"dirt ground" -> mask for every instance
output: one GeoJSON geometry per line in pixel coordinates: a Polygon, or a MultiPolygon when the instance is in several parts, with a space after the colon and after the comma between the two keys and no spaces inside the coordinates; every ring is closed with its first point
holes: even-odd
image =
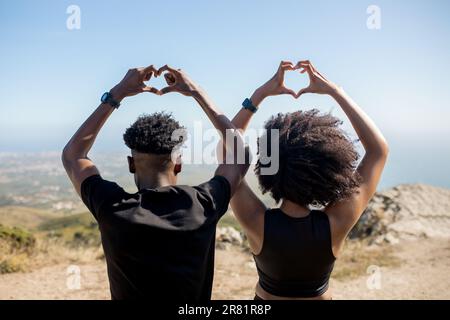
{"type": "MultiPolygon", "coordinates": [[[[429,239],[395,245],[395,255],[402,261],[398,266],[381,268],[375,277],[369,274],[350,279],[332,280],[331,285],[335,299],[450,299],[450,240],[435,240],[429,239]],[[367,286],[368,279],[374,279],[379,281],[370,281],[367,286]]],[[[76,283],[72,281],[76,276],[68,270],[68,264],[62,264],[46,267],[27,273],[14,273],[0,276],[0,299],[110,299],[105,263],[99,259],[93,263],[79,265],[80,277],[80,288],[68,289],[68,285],[76,283]]],[[[218,250],[216,256],[216,269],[213,293],[213,299],[252,299],[254,295],[253,289],[257,279],[254,264],[250,255],[237,248],[232,248],[228,250],[218,250]]],[[[375,260],[372,265],[377,265],[375,260]]]]}

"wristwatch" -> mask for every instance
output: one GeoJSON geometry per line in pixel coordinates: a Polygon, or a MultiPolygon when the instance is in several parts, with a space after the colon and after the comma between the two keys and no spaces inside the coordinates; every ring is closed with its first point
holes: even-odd
{"type": "Polygon", "coordinates": [[[120,105],[120,103],[115,100],[114,99],[110,92],[107,92],[102,95],[101,100],[102,103],[108,104],[112,107],[118,109],[120,105]]]}
{"type": "Polygon", "coordinates": [[[246,98],[242,104],[243,108],[248,110],[252,112],[252,113],[256,113],[258,109],[258,108],[254,106],[251,100],[252,99],[247,98],[247,100],[246,98]]]}

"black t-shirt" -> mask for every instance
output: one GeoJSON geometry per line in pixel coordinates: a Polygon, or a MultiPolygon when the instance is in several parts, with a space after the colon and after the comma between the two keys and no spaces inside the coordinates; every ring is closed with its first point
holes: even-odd
{"type": "Polygon", "coordinates": [[[207,182],[194,187],[188,186],[171,186],[152,189],[144,189],[134,194],[129,194],[115,183],[104,180],[97,174],[86,179],[81,186],[81,198],[98,222],[107,264],[112,299],[150,299],[184,301],[208,301],[211,297],[214,266],[215,238],[216,224],[227,210],[230,199],[230,184],[224,177],[216,176],[207,182]]]}

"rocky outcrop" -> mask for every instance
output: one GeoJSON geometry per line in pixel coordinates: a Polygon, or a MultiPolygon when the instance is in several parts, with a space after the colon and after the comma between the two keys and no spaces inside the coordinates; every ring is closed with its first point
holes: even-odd
{"type": "Polygon", "coordinates": [[[391,189],[377,193],[373,198],[359,221],[350,234],[350,238],[357,239],[367,239],[372,243],[379,244],[385,242],[394,244],[403,239],[434,238],[450,237],[450,190],[421,184],[414,185],[400,185],[391,189]]]}
{"type": "Polygon", "coordinates": [[[243,246],[245,237],[242,233],[232,227],[218,227],[216,233],[216,239],[217,241],[216,245],[218,249],[225,249],[223,250],[229,249],[230,246],[243,246]]]}

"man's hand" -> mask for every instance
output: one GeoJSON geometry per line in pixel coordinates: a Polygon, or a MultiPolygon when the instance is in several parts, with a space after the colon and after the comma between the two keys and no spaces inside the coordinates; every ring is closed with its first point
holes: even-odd
{"type": "Polygon", "coordinates": [[[115,86],[110,92],[113,97],[116,101],[120,101],[126,97],[132,96],[144,92],[150,92],[155,94],[160,95],[160,91],[154,87],[148,86],[143,82],[150,80],[152,76],[157,76],[157,70],[156,70],[153,65],[143,68],[138,68],[130,69],[120,83],[115,86]]]}
{"type": "Polygon", "coordinates": [[[286,71],[296,70],[292,62],[286,61],[282,61],[280,64],[278,69],[274,76],[267,82],[264,85],[257,89],[251,99],[254,106],[258,106],[264,99],[270,96],[289,94],[296,98],[296,93],[292,90],[286,87],[284,83],[284,77],[286,71]]]}
{"type": "Polygon", "coordinates": [[[301,95],[305,93],[328,94],[332,94],[338,87],[333,83],[325,78],[313,65],[309,60],[304,60],[306,61],[301,61],[296,64],[295,69],[302,69],[301,73],[307,72],[310,79],[310,83],[308,87],[300,90],[297,94],[297,98],[301,96],[301,95]]]}
{"type": "Polygon", "coordinates": [[[157,74],[159,77],[164,71],[168,71],[164,75],[168,86],[160,90],[161,94],[164,94],[172,92],[177,92],[182,94],[186,96],[194,96],[198,94],[201,90],[199,86],[195,84],[185,72],[180,69],[175,69],[166,65],[157,70],[157,74]]]}

